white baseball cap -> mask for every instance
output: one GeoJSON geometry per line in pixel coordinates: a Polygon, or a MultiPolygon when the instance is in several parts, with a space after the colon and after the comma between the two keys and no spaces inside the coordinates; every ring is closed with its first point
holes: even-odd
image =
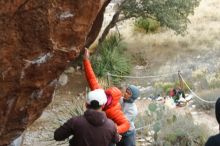
{"type": "Polygon", "coordinates": [[[87,98],[86,99],[86,103],[88,104],[92,103],[90,102],[94,100],[97,101],[98,101],[100,106],[105,105],[107,101],[107,97],[104,90],[102,89],[95,89],[97,90],[90,91],[88,94],[87,98]]]}

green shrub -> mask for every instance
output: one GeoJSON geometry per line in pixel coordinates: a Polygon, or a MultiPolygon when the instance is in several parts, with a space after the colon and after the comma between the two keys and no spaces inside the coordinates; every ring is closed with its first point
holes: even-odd
{"type": "MultiPolygon", "coordinates": [[[[179,115],[176,119],[171,122],[168,120],[164,120],[162,123],[162,128],[159,135],[159,141],[161,141],[163,143],[171,143],[169,144],[174,145],[189,146],[187,145],[194,146],[199,146],[204,145],[206,141],[208,136],[207,131],[204,127],[198,125],[194,125],[192,117],[188,116],[181,116],[179,115]]],[[[168,116],[167,119],[172,119],[172,115],[166,115],[168,116]]]]}
{"type": "Polygon", "coordinates": [[[209,133],[207,129],[204,125],[195,125],[193,121],[193,119],[190,114],[182,115],[178,114],[172,110],[167,108],[163,105],[156,103],[153,102],[148,105],[148,108],[146,112],[141,114],[137,117],[136,123],[136,127],[142,127],[148,125],[147,129],[142,130],[142,132],[137,132],[138,136],[145,136],[152,137],[153,141],[152,140],[151,145],[156,146],[160,146],[164,145],[171,146],[171,145],[175,146],[200,146],[204,145],[209,133]],[[148,135],[149,131],[154,131],[153,134],[149,134],[148,135]],[[140,135],[143,134],[144,132],[144,135],[140,135]]]}
{"type": "MultiPolygon", "coordinates": [[[[92,64],[94,71],[98,77],[102,77],[106,76],[108,72],[112,74],[121,75],[128,75],[130,71],[131,67],[131,64],[128,57],[124,55],[125,50],[125,46],[122,44],[121,40],[122,39],[115,35],[111,35],[104,41],[98,49],[98,52],[94,55],[92,57],[92,64]]],[[[116,78],[112,77],[112,80],[114,84],[117,84],[122,79],[117,77],[116,78]]]]}
{"type": "MultiPolygon", "coordinates": [[[[156,90],[157,91],[161,92],[162,93],[157,93],[155,94],[169,95],[169,91],[173,88],[179,87],[180,85],[179,80],[175,81],[177,82],[155,82],[154,87],[156,90]]],[[[182,88],[185,93],[189,92],[189,90],[185,85],[183,82],[183,86],[182,88]]],[[[192,83],[187,81],[187,85],[191,88],[190,89],[193,89],[193,87],[192,83]]]]}
{"type": "Polygon", "coordinates": [[[176,82],[156,82],[154,85],[154,87],[158,90],[159,88],[161,92],[162,90],[163,95],[162,93],[163,96],[165,93],[165,95],[169,95],[169,91],[173,88],[177,86],[178,83],[176,82]]]}
{"type": "Polygon", "coordinates": [[[134,22],[135,30],[140,31],[144,30],[146,33],[150,32],[154,32],[158,30],[160,26],[160,23],[157,21],[150,18],[146,18],[146,19],[141,17],[139,18],[134,22]]]}

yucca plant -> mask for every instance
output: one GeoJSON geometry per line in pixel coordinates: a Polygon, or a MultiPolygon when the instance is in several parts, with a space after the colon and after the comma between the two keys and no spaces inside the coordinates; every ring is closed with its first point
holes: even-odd
{"type": "MultiPolygon", "coordinates": [[[[92,63],[95,74],[99,77],[104,77],[106,76],[108,72],[112,74],[123,75],[128,75],[130,71],[131,67],[131,64],[128,56],[125,56],[125,53],[126,49],[119,36],[112,34],[114,35],[110,35],[99,47],[98,50],[95,55],[92,56],[92,63]]],[[[113,83],[116,84],[122,79],[120,78],[112,78],[113,83]]]]}

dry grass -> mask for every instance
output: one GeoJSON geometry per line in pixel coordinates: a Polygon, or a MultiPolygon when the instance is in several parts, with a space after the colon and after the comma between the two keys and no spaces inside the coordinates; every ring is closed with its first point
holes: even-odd
{"type": "Polygon", "coordinates": [[[202,0],[200,5],[195,11],[194,16],[190,16],[191,23],[188,26],[187,32],[185,36],[176,36],[172,30],[165,30],[167,29],[162,30],[158,33],[154,34],[149,34],[137,33],[132,31],[133,27],[132,24],[133,20],[128,21],[129,25],[123,25],[119,28],[125,38],[125,42],[128,43],[129,48],[128,50],[132,53],[140,52],[144,53],[147,59],[151,60],[155,67],[165,63],[166,62],[171,59],[181,61],[181,58],[185,58],[195,56],[199,54],[204,54],[208,51],[212,50],[216,50],[220,44],[220,39],[219,35],[220,31],[220,15],[219,11],[220,5],[220,0],[214,0],[210,1],[206,0],[202,0]]]}
{"type": "MultiPolygon", "coordinates": [[[[199,93],[197,94],[203,99],[209,101],[216,101],[219,96],[220,90],[220,89],[214,89],[212,90],[206,90],[202,91],[199,93]]],[[[211,112],[209,111],[214,112],[211,110],[214,110],[215,104],[216,103],[204,103],[203,101],[199,100],[196,98],[194,98],[194,104],[195,104],[197,109],[209,112],[211,112]]]]}

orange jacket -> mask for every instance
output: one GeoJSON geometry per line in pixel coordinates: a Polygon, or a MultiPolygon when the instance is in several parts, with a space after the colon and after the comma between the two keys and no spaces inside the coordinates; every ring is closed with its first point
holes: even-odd
{"type": "MultiPolygon", "coordinates": [[[[108,98],[108,100],[111,100],[111,103],[107,106],[104,108],[105,114],[106,112],[107,117],[111,119],[116,123],[118,132],[120,134],[122,134],[128,131],[130,127],[129,121],[128,120],[123,113],[121,109],[121,105],[120,105],[119,101],[122,95],[121,91],[118,88],[114,87],[111,87],[104,91],[105,92],[108,98]]],[[[88,82],[91,89],[92,90],[98,89],[101,88],[101,87],[98,82],[94,73],[90,62],[88,59],[84,59],[83,64],[84,62],[84,68],[86,77],[88,82]]]]}

